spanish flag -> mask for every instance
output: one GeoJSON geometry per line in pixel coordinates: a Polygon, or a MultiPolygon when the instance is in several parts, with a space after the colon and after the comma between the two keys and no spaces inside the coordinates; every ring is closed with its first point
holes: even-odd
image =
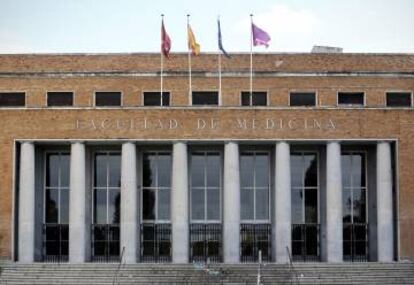
{"type": "Polygon", "coordinates": [[[197,42],[193,32],[189,24],[188,27],[188,46],[189,50],[191,50],[193,55],[197,55],[196,56],[200,54],[200,46],[197,42]]]}

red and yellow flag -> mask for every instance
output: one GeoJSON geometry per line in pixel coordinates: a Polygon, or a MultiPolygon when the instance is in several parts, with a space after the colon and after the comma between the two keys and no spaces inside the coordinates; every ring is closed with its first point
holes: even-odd
{"type": "Polygon", "coordinates": [[[188,26],[188,47],[192,52],[192,54],[197,56],[198,55],[200,54],[200,46],[197,42],[194,34],[189,24],[188,26]]]}

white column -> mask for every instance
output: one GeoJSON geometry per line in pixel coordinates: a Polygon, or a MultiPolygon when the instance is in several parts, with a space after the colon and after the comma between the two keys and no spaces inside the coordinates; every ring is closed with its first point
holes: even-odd
{"type": "Polygon", "coordinates": [[[33,142],[24,142],[21,144],[20,157],[20,168],[19,191],[19,207],[18,230],[18,246],[19,262],[28,263],[34,262],[35,229],[35,148],[33,142]]]}
{"type": "Polygon", "coordinates": [[[377,146],[377,161],[376,165],[377,169],[376,171],[377,187],[377,217],[378,257],[378,261],[383,262],[389,262],[393,261],[394,255],[394,238],[393,215],[393,198],[391,156],[391,147],[389,142],[379,142],[377,146]]]}
{"type": "Polygon", "coordinates": [[[326,256],[327,262],[343,262],[343,233],[342,210],[342,190],[341,155],[341,147],[339,142],[332,141],[327,143],[327,161],[326,194],[326,256]]]}
{"type": "Polygon", "coordinates": [[[188,263],[189,257],[189,203],[188,198],[189,194],[188,183],[188,162],[187,147],[186,143],[178,142],[173,145],[172,183],[171,202],[172,242],[172,258],[174,263],[188,263]]]}
{"type": "Polygon", "coordinates": [[[275,216],[274,220],[275,246],[274,245],[275,251],[274,255],[275,257],[275,261],[281,263],[285,263],[289,262],[287,247],[291,253],[291,190],[290,157],[290,147],[288,143],[284,142],[279,142],[276,144],[275,159],[275,216]]]}
{"type": "Polygon", "coordinates": [[[224,263],[236,263],[240,262],[240,178],[239,155],[239,148],[237,143],[231,142],[225,143],[224,154],[224,173],[223,216],[223,247],[224,263]]]}
{"type": "Polygon", "coordinates": [[[86,261],[87,234],[86,215],[86,205],[87,201],[86,196],[86,182],[85,177],[86,173],[85,158],[85,145],[81,142],[74,142],[71,146],[70,173],[70,187],[69,210],[69,259],[70,263],[82,263],[86,261]]]}
{"type": "Polygon", "coordinates": [[[136,146],[131,142],[127,142],[122,145],[121,172],[121,221],[120,225],[121,243],[121,252],[124,248],[124,261],[127,263],[136,263],[137,259],[138,230],[138,214],[137,177],[136,146]]]}

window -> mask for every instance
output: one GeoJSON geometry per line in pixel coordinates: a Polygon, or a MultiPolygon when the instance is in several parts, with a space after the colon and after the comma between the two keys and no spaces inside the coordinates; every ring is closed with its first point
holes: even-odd
{"type": "Polygon", "coordinates": [[[117,106],[121,106],[121,92],[96,92],[95,95],[95,106],[104,107],[117,106]]]}
{"type": "Polygon", "coordinates": [[[169,106],[170,104],[170,93],[168,92],[162,92],[162,94],[159,92],[144,92],[143,95],[143,102],[144,106],[169,106]]]}
{"type": "Polygon", "coordinates": [[[266,106],[267,104],[267,93],[265,92],[251,92],[253,93],[247,92],[242,92],[241,95],[241,105],[244,106],[266,106]]]}
{"type": "Polygon", "coordinates": [[[73,92],[47,92],[47,106],[73,106],[73,92]]]}
{"type": "Polygon", "coordinates": [[[290,105],[291,106],[316,106],[316,94],[313,92],[293,92],[289,95],[290,97],[290,101],[289,99],[290,105]]]}
{"type": "Polygon", "coordinates": [[[199,91],[201,92],[192,92],[192,105],[196,106],[209,105],[218,105],[218,92],[212,91],[213,92],[209,92],[203,91],[205,92],[199,91]]]}
{"type": "Polygon", "coordinates": [[[386,95],[386,106],[389,107],[411,107],[412,105],[412,96],[410,92],[387,92],[386,95]]]}
{"type": "Polygon", "coordinates": [[[295,152],[291,154],[291,206],[292,228],[292,253],[294,260],[301,261],[317,261],[319,257],[318,238],[319,234],[318,213],[318,160],[317,153],[307,152],[295,152]]]}
{"type": "Polygon", "coordinates": [[[258,152],[242,152],[240,159],[241,183],[241,219],[246,221],[269,221],[270,181],[270,156],[268,152],[258,152]]]}
{"type": "Polygon", "coordinates": [[[48,262],[63,261],[68,261],[69,229],[69,190],[70,154],[63,152],[46,153],[45,175],[44,202],[44,222],[43,229],[44,237],[43,260],[48,262]]]}
{"type": "Polygon", "coordinates": [[[121,157],[119,153],[115,152],[99,152],[94,155],[93,202],[93,235],[92,258],[95,261],[111,261],[118,260],[120,252],[120,234],[119,230],[120,216],[120,182],[121,176],[120,169],[121,157]]]}
{"type": "Polygon", "coordinates": [[[23,92],[3,92],[1,93],[0,94],[0,107],[24,107],[25,105],[25,93],[23,92]]]}
{"type": "Polygon", "coordinates": [[[362,92],[339,92],[338,95],[338,105],[347,105],[360,106],[364,106],[364,93],[362,92]]]}
{"type": "Polygon", "coordinates": [[[346,152],[341,155],[342,175],[342,182],[343,234],[343,250],[344,260],[351,261],[366,261],[368,253],[368,240],[367,235],[368,231],[367,214],[367,194],[366,159],[366,154],[361,152],[346,152]]]}

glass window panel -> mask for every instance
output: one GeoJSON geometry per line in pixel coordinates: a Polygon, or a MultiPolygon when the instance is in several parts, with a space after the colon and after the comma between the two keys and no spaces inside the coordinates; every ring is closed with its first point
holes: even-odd
{"type": "Polygon", "coordinates": [[[350,187],[351,185],[351,162],[351,155],[345,154],[343,155],[341,155],[341,159],[342,177],[342,186],[345,187],[350,187]]]}
{"type": "Polygon", "coordinates": [[[250,106],[250,92],[242,92],[241,97],[241,105],[244,106],[250,106]]]}
{"type": "Polygon", "coordinates": [[[207,189],[207,220],[219,220],[220,218],[220,192],[219,188],[209,188],[211,189],[207,189]]]}
{"type": "Polygon", "coordinates": [[[292,218],[292,223],[295,224],[300,224],[304,222],[303,219],[303,200],[304,198],[302,189],[298,188],[292,188],[291,195],[291,199],[292,206],[291,210],[292,218]]]}
{"type": "Polygon", "coordinates": [[[305,223],[317,223],[318,221],[318,193],[317,189],[306,189],[305,192],[305,223]]]}
{"type": "Polygon", "coordinates": [[[144,106],[161,106],[161,93],[159,92],[145,92],[144,95],[144,106]]]}
{"type": "Polygon", "coordinates": [[[352,186],[355,187],[365,187],[365,163],[364,154],[360,153],[362,154],[356,154],[352,155],[352,166],[351,171],[352,169],[352,186]]]}
{"type": "Polygon", "coordinates": [[[241,219],[244,220],[253,220],[254,218],[254,190],[252,189],[243,189],[242,187],[241,192],[241,219]]]}
{"type": "Polygon", "coordinates": [[[293,93],[294,92],[290,93],[290,106],[315,106],[316,104],[316,97],[315,93],[311,92],[301,92],[293,93]]]}
{"type": "Polygon", "coordinates": [[[192,155],[191,168],[191,183],[193,187],[197,187],[204,186],[204,160],[204,156],[200,154],[194,154],[192,155]]]}
{"type": "Polygon", "coordinates": [[[60,192],[60,223],[64,224],[68,224],[69,222],[69,189],[61,189],[60,192]]]}
{"type": "Polygon", "coordinates": [[[143,158],[143,187],[156,187],[156,154],[144,153],[143,158]]]}
{"type": "Polygon", "coordinates": [[[171,185],[171,169],[172,171],[171,162],[171,155],[167,154],[159,154],[158,159],[158,186],[161,187],[170,187],[171,185]]]}
{"type": "Polygon", "coordinates": [[[120,222],[120,190],[118,189],[112,189],[107,191],[109,191],[108,211],[109,219],[108,223],[117,224],[120,222]]]}
{"type": "Polygon", "coordinates": [[[119,92],[96,92],[95,95],[95,105],[98,106],[121,106],[121,93],[119,92]]]}
{"type": "Polygon", "coordinates": [[[94,192],[94,223],[97,224],[106,224],[107,222],[107,191],[105,190],[99,189],[95,189],[94,192]]]}
{"type": "Polygon", "coordinates": [[[207,157],[207,166],[206,164],[207,170],[207,186],[210,187],[219,187],[220,185],[220,172],[221,168],[220,166],[221,162],[220,157],[221,156],[217,155],[208,154],[207,157]]]}
{"type": "Polygon", "coordinates": [[[339,92],[338,95],[338,104],[341,105],[359,105],[363,106],[364,104],[364,93],[360,92],[339,92]]]}
{"type": "Polygon", "coordinates": [[[269,219],[269,193],[268,188],[257,188],[256,191],[256,219],[262,220],[269,219]]]}
{"type": "Polygon", "coordinates": [[[191,216],[193,220],[204,220],[204,204],[205,206],[204,199],[204,189],[201,189],[193,188],[191,194],[191,210],[192,214],[191,216]]]}
{"type": "Polygon", "coordinates": [[[254,175],[254,164],[253,166],[254,156],[251,154],[242,154],[240,161],[241,187],[253,187],[254,175]]]}
{"type": "Polygon", "coordinates": [[[253,92],[252,101],[252,105],[255,106],[266,106],[267,104],[267,93],[265,92],[253,92]]]}
{"type": "Polygon", "coordinates": [[[304,157],[305,169],[304,167],[305,173],[305,187],[316,187],[318,184],[318,179],[317,162],[317,158],[316,154],[305,154],[304,157]]]}
{"type": "Polygon", "coordinates": [[[257,154],[255,158],[255,169],[256,179],[255,183],[256,183],[255,187],[268,187],[269,185],[269,156],[266,154],[257,154]]]}
{"type": "Polygon", "coordinates": [[[59,193],[58,189],[47,189],[46,192],[46,214],[45,212],[46,218],[46,223],[58,223],[58,218],[59,212],[58,214],[59,208],[59,193]]]}
{"type": "Polygon", "coordinates": [[[95,157],[95,180],[94,178],[95,187],[106,187],[107,185],[107,155],[105,154],[96,154],[95,157]]]}
{"type": "Polygon", "coordinates": [[[120,187],[121,185],[121,168],[120,164],[121,162],[121,158],[119,154],[111,154],[108,156],[109,174],[109,187],[120,187]]]}
{"type": "Polygon", "coordinates": [[[214,92],[216,91],[208,92],[209,91],[205,92],[192,92],[192,101],[193,105],[218,105],[218,92],[214,92]]]}
{"type": "Polygon", "coordinates": [[[58,187],[59,179],[59,154],[48,154],[47,157],[47,165],[46,182],[46,186],[49,187],[58,187]]]}
{"type": "Polygon", "coordinates": [[[1,92],[0,95],[0,107],[24,107],[25,105],[25,93],[21,92],[1,92]]]}
{"type": "Polygon", "coordinates": [[[68,154],[61,154],[60,159],[60,179],[61,177],[60,186],[63,187],[69,187],[70,168],[70,155],[68,154]]]}
{"type": "Polygon", "coordinates": [[[292,187],[303,187],[303,160],[302,155],[298,154],[292,154],[291,157],[291,183],[292,187]]]}
{"type": "Polygon", "coordinates": [[[353,222],[356,223],[365,223],[366,221],[366,195],[365,190],[359,189],[354,189],[353,192],[353,222]]]}
{"type": "Polygon", "coordinates": [[[388,92],[386,95],[386,106],[389,107],[410,107],[412,103],[411,102],[411,93],[407,92],[388,92]]]}
{"type": "Polygon", "coordinates": [[[143,189],[143,219],[146,220],[154,220],[155,218],[155,205],[156,195],[155,190],[151,189],[143,189]]]}
{"type": "Polygon", "coordinates": [[[169,220],[170,218],[170,190],[168,189],[161,189],[163,190],[158,190],[158,219],[161,220],[169,220]]]}
{"type": "Polygon", "coordinates": [[[47,95],[47,106],[72,106],[73,104],[73,92],[48,92],[47,95]]]}
{"type": "Polygon", "coordinates": [[[169,106],[170,104],[170,93],[168,92],[163,92],[162,101],[162,105],[165,106],[169,106]]]}
{"type": "Polygon", "coordinates": [[[343,221],[344,223],[348,223],[352,222],[351,215],[352,200],[351,195],[351,191],[348,189],[343,189],[342,193],[343,205],[343,221]]]}

